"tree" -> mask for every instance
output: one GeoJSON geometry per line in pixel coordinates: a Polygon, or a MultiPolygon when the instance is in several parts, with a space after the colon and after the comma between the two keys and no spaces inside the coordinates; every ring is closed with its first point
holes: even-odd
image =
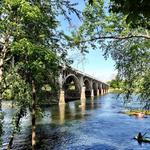
{"type": "MultiPolygon", "coordinates": [[[[137,5],[131,6],[131,3],[134,3],[138,1],[130,2],[127,0],[122,1],[112,0],[110,4],[109,4],[102,0],[99,1],[94,1],[90,6],[87,2],[83,14],[83,22],[79,29],[74,33],[73,32],[73,37],[70,41],[70,45],[74,46],[78,46],[82,48],[85,53],[87,52],[90,46],[95,49],[102,49],[105,57],[111,56],[117,64],[115,66],[118,71],[118,75],[124,82],[124,90],[126,97],[124,98],[128,99],[132,98],[132,94],[136,92],[141,100],[145,103],[145,107],[150,107],[147,105],[150,100],[150,95],[147,88],[148,84],[145,84],[149,81],[147,78],[150,71],[150,64],[149,66],[150,58],[150,52],[149,50],[150,46],[149,42],[150,38],[149,33],[149,13],[145,14],[147,10],[139,10],[137,14],[137,18],[140,17],[139,22],[134,22],[134,14],[131,18],[132,11],[139,6],[139,2],[137,5]],[[124,7],[126,7],[126,14],[123,10],[124,7]],[[127,12],[132,8],[131,12],[127,12]],[[142,22],[143,18],[144,20],[143,24],[142,22]],[[140,14],[143,12],[143,15],[140,14]]],[[[139,1],[144,3],[149,9],[149,3],[146,1],[139,1]]],[[[136,9],[134,13],[136,14],[136,9]]]]}
{"type": "MultiPolygon", "coordinates": [[[[141,26],[146,28],[149,29],[150,29],[150,24],[149,26],[150,21],[149,17],[150,15],[149,8],[150,10],[150,5],[148,0],[137,0],[133,1],[127,0],[120,0],[122,1],[116,0],[110,0],[109,3],[110,1],[109,8],[109,12],[113,12],[119,14],[117,13],[122,13],[122,14],[127,16],[126,21],[127,24],[131,23],[131,27],[133,28],[137,28],[137,26],[141,26]]],[[[95,0],[88,0],[89,4],[93,6],[94,4],[99,3],[95,0]]]]}
{"type": "Polygon", "coordinates": [[[56,54],[54,53],[54,49],[47,47],[49,46],[48,41],[51,33],[51,40],[53,40],[52,35],[53,37],[53,32],[49,30],[49,28],[53,29],[57,25],[54,18],[52,13],[50,17],[46,12],[39,9],[38,5],[39,3],[32,4],[26,1],[19,0],[15,1],[3,1],[2,6],[3,10],[2,15],[2,23],[4,30],[4,34],[2,34],[2,38],[4,42],[2,51],[3,59],[4,63],[5,57],[8,59],[6,63],[3,67],[6,73],[4,77],[3,87],[6,89],[11,89],[12,93],[14,93],[14,98],[18,107],[15,118],[14,123],[14,129],[12,133],[12,137],[10,139],[8,147],[9,149],[12,144],[13,138],[16,132],[16,127],[19,127],[20,118],[25,115],[27,107],[31,108],[32,112],[32,148],[35,149],[35,144],[36,112],[38,104],[37,101],[41,98],[37,96],[42,92],[41,87],[47,82],[49,78],[55,74],[57,65],[58,65],[57,60],[56,54]],[[11,66],[10,58],[14,58],[14,66],[11,66]],[[10,78],[14,78],[16,79],[10,82],[10,78]],[[4,38],[5,35],[8,38],[4,38]],[[6,56],[8,53],[9,57],[6,56]],[[9,19],[6,21],[4,20],[9,19]]]}
{"type": "Polygon", "coordinates": [[[135,0],[137,1],[123,0],[120,1],[116,0],[110,0],[111,4],[110,2],[110,11],[112,11],[118,13],[122,13],[127,16],[126,20],[127,24],[131,23],[131,27],[136,28],[138,27],[136,26],[141,26],[145,28],[150,29],[150,17],[149,19],[150,14],[149,9],[150,9],[150,5],[148,0],[135,0]]]}
{"type": "Polygon", "coordinates": [[[119,89],[122,88],[123,81],[118,78],[120,77],[116,76],[116,78],[111,80],[110,82],[109,80],[109,84],[110,88],[117,89],[115,88],[119,89]]]}
{"type": "Polygon", "coordinates": [[[1,42],[0,65],[0,73],[1,95],[6,90],[10,90],[12,94],[12,99],[14,99],[17,109],[13,120],[14,128],[9,142],[8,149],[11,147],[15,133],[17,132],[17,128],[19,128],[20,122],[21,117],[25,115],[28,107],[32,113],[32,149],[36,149],[36,115],[40,107],[41,102],[44,98],[45,92],[43,89],[44,86],[50,83],[52,88],[57,85],[56,79],[57,77],[59,65],[62,61],[68,62],[65,57],[67,52],[67,43],[64,37],[64,33],[58,28],[59,22],[56,17],[61,14],[69,21],[68,13],[72,12],[79,16],[79,12],[73,7],[77,4],[71,4],[68,0],[58,1],[49,1],[37,0],[33,1],[27,0],[2,0],[0,3],[0,38],[1,42]],[[64,10],[67,9],[68,11],[64,10]]]}

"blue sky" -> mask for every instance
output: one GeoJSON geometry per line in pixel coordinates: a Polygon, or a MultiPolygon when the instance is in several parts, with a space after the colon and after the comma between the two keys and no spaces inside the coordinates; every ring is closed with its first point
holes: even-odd
{"type": "MultiPolygon", "coordinates": [[[[73,65],[71,66],[81,71],[91,75],[97,78],[102,81],[108,81],[115,77],[115,75],[117,72],[115,69],[114,64],[115,64],[113,60],[110,58],[109,57],[106,61],[101,50],[99,49],[95,50],[89,49],[89,53],[88,53],[84,56],[81,54],[79,50],[69,51],[67,52],[69,53],[68,57],[73,59],[74,61],[73,65]]],[[[72,27],[69,26],[67,21],[64,20],[64,18],[61,18],[61,25],[65,33],[69,34],[70,31],[74,29],[74,27],[78,27],[81,23],[79,19],[74,15],[70,15],[70,16],[72,19],[72,27]]],[[[77,0],[72,0],[72,2],[79,2],[79,4],[77,7],[81,12],[84,7],[84,0],[81,1],[77,0]]]]}
{"type": "Polygon", "coordinates": [[[75,68],[81,71],[91,75],[97,78],[102,81],[108,81],[114,78],[117,72],[115,69],[114,65],[115,65],[114,61],[110,58],[109,57],[106,61],[101,50],[91,50],[93,49],[89,50],[89,54],[88,52],[84,57],[80,52],[75,51],[70,53],[69,56],[71,58],[74,60],[74,63],[71,65],[75,68]]]}

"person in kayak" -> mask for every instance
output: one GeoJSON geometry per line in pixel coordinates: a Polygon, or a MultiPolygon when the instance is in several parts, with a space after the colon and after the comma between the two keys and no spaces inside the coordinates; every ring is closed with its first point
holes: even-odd
{"type": "Polygon", "coordinates": [[[139,132],[137,138],[138,141],[142,141],[143,139],[143,134],[142,136],[141,132],[139,132]]]}
{"type": "Polygon", "coordinates": [[[149,137],[145,137],[145,135],[148,133],[146,132],[142,135],[140,131],[137,136],[134,137],[135,141],[136,139],[141,146],[142,142],[146,143],[150,143],[150,138],[149,137]]]}

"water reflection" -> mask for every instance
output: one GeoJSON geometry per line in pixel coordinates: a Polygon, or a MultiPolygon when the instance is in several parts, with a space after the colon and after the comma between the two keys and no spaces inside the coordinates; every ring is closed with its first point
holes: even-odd
{"type": "Polygon", "coordinates": [[[81,114],[84,119],[85,114],[86,104],[86,103],[87,102],[83,101],[81,103],[81,114]]]}
{"type": "Polygon", "coordinates": [[[56,123],[63,124],[69,121],[81,119],[85,119],[85,117],[87,117],[91,114],[87,111],[92,110],[94,110],[100,108],[100,104],[98,103],[97,102],[97,98],[91,98],[93,99],[82,100],[69,102],[64,105],[63,104],[58,106],[58,107],[51,108],[51,111],[50,109],[52,116],[51,114],[51,119],[53,123],[56,123]]]}
{"type": "Polygon", "coordinates": [[[59,113],[60,119],[59,117],[60,121],[59,119],[60,124],[63,124],[65,121],[65,107],[66,105],[65,104],[61,104],[60,106],[59,104],[59,113]]]}
{"type": "MultiPolygon", "coordinates": [[[[38,137],[37,138],[38,150],[77,150],[92,149],[99,150],[97,149],[107,150],[109,149],[120,150],[135,149],[143,150],[150,149],[150,145],[142,144],[141,148],[136,141],[130,139],[139,131],[149,128],[150,121],[150,117],[143,119],[135,119],[134,117],[130,117],[124,114],[118,113],[118,109],[124,109],[123,105],[114,99],[112,93],[104,96],[98,97],[91,99],[81,100],[69,102],[64,105],[56,105],[49,107],[43,108],[44,112],[44,118],[39,118],[37,121],[37,133],[38,137]]],[[[13,149],[17,150],[21,150],[30,149],[31,141],[30,139],[31,135],[31,125],[26,125],[30,123],[24,117],[23,122],[24,126],[22,132],[17,135],[15,140],[13,149]]],[[[8,138],[9,134],[8,130],[10,121],[8,121],[11,117],[12,108],[3,110],[8,113],[5,119],[5,125],[4,125],[6,132],[8,138]]],[[[3,138],[4,142],[7,142],[7,138],[3,138]]]]}
{"type": "Polygon", "coordinates": [[[92,96],[91,101],[91,109],[94,109],[94,98],[92,96]]]}
{"type": "MultiPolygon", "coordinates": [[[[77,102],[71,102],[67,103],[64,105],[59,105],[59,112],[58,110],[59,114],[58,114],[59,116],[59,123],[62,124],[66,122],[66,121],[70,121],[76,119],[84,119],[86,112],[86,101],[84,100],[77,102]]],[[[56,117],[52,118],[54,120],[57,118],[54,118],[56,117]]]]}
{"type": "Polygon", "coordinates": [[[69,102],[68,105],[69,110],[70,108],[70,112],[73,116],[74,115],[76,111],[76,107],[74,102],[69,102]]]}

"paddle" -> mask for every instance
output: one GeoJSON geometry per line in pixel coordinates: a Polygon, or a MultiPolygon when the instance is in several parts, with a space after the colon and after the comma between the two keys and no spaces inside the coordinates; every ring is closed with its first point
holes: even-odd
{"type": "Polygon", "coordinates": [[[146,131],[142,136],[142,139],[147,133],[146,131]]]}

